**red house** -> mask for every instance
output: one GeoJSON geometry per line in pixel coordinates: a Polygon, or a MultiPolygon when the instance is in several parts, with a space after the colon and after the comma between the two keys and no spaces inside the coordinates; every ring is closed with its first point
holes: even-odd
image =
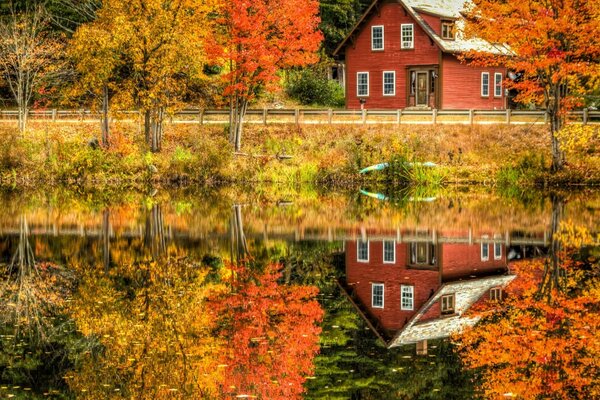
{"type": "Polygon", "coordinates": [[[344,61],[346,96],[347,108],[354,109],[364,107],[372,109],[403,109],[408,107],[444,109],[506,109],[507,101],[503,84],[507,72],[505,68],[475,67],[460,62],[456,56],[471,50],[505,54],[509,51],[504,47],[476,39],[465,39],[462,32],[464,22],[460,15],[466,0],[375,0],[349,35],[334,52],[334,56],[344,61]]]}
{"type": "Polygon", "coordinates": [[[410,233],[404,232],[401,240],[359,240],[346,242],[346,279],[341,282],[341,286],[376,334],[390,347],[446,337],[466,326],[475,325],[477,318],[462,316],[475,303],[489,299],[498,301],[502,296],[502,289],[515,278],[508,274],[506,248],[501,235],[483,235],[471,244],[460,242],[461,235],[445,232],[443,241],[433,241],[427,232],[410,233]]]}

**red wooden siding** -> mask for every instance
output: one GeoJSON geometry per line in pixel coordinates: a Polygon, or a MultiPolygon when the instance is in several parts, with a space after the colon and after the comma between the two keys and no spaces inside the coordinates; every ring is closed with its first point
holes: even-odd
{"type": "Polygon", "coordinates": [[[410,65],[430,65],[439,63],[440,52],[438,48],[412,18],[406,15],[402,5],[395,3],[381,4],[379,16],[375,13],[357,36],[354,44],[349,44],[346,49],[347,87],[347,109],[360,109],[360,103],[357,94],[357,72],[369,72],[369,95],[366,99],[365,107],[371,109],[397,109],[406,107],[406,67],[410,65]],[[414,27],[414,49],[401,49],[400,39],[401,24],[412,23],[414,27]],[[371,26],[384,25],[384,51],[371,51],[371,26]],[[382,84],[384,71],[396,71],[396,96],[383,96],[383,89],[382,84]]]}
{"type": "Polygon", "coordinates": [[[443,54],[442,81],[442,109],[505,109],[505,102],[504,89],[501,97],[494,97],[494,73],[498,72],[502,74],[504,79],[506,76],[506,68],[474,67],[460,63],[455,56],[448,54],[443,54]],[[481,72],[489,72],[490,76],[489,96],[485,97],[481,96],[481,72]]]}
{"type": "MultiPolygon", "coordinates": [[[[494,72],[500,72],[506,77],[506,68],[482,68],[461,64],[453,54],[444,54],[438,46],[405,11],[402,5],[394,2],[382,2],[378,12],[374,12],[353,39],[349,41],[345,48],[346,76],[346,103],[348,109],[361,109],[360,98],[366,100],[364,107],[368,109],[403,109],[407,107],[407,67],[428,66],[439,66],[439,77],[436,82],[439,97],[437,107],[443,109],[483,109],[487,110],[504,109],[506,105],[504,89],[499,97],[495,97],[494,84],[494,72]],[[401,49],[401,24],[413,23],[414,29],[414,49],[401,49]],[[396,92],[394,96],[383,96],[383,71],[394,71],[396,75],[396,92]],[[372,26],[384,26],[384,50],[372,51],[371,46],[371,30],[372,26]],[[369,72],[369,95],[361,98],[357,96],[357,72],[369,72]],[[481,97],[481,72],[490,72],[489,96],[481,97]]],[[[424,20],[437,34],[441,34],[441,18],[432,15],[420,13],[424,20]]],[[[429,105],[435,106],[434,96],[430,96],[429,105]]]]}
{"type": "Polygon", "coordinates": [[[408,244],[396,244],[396,264],[383,264],[383,241],[369,242],[369,263],[357,262],[356,241],[348,241],[346,245],[346,269],[347,281],[354,289],[360,301],[370,313],[378,319],[385,330],[399,330],[404,326],[406,321],[410,319],[429,298],[432,290],[436,291],[440,285],[438,271],[406,269],[408,244]],[[384,309],[371,307],[371,283],[384,283],[384,309]],[[414,305],[413,310],[401,310],[401,285],[414,285],[414,305]]]}

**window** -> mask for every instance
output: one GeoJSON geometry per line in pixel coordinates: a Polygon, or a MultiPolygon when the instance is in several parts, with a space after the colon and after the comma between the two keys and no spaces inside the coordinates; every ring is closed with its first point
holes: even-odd
{"type": "Polygon", "coordinates": [[[369,241],[358,240],[357,243],[357,261],[362,262],[369,262],[369,241]]]}
{"type": "Polygon", "coordinates": [[[372,26],[371,30],[372,48],[375,51],[384,50],[384,27],[382,26],[372,26]]]}
{"type": "Polygon", "coordinates": [[[395,241],[384,241],[383,244],[383,259],[384,263],[395,263],[395,251],[396,247],[395,245],[395,241]]]}
{"type": "Polygon", "coordinates": [[[434,266],[436,262],[435,255],[435,247],[433,243],[421,242],[416,243],[410,243],[410,264],[416,266],[434,266]]]}
{"type": "Polygon", "coordinates": [[[489,236],[484,236],[482,237],[481,250],[481,260],[484,261],[488,261],[489,259],[489,243],[483,241],[487,241],[488,237],[489,236]]]}
{"type": "Polygon", "coordinates": [[[498,235],[494,235],[495,242],[494,243],[494,260],[501,260],[502,258],[502,243],[499,242],[500,238],[501,240],[501,235],[497,234],[498,235]]]}
{"type": "Polygon", "coordinates": [[[501,97],[502,95],[502,83],[503,77],[502,73],[495,73],[494,78],[495,76],[495,82],[494,89],[495,87],[494,96],[497,97],[501,97]]]}
{"type": "Polygon", "coordinates": [[[404,49],[410,49],[414,48],[414,25],[412,24],[401,24],[401,48],[404,49]]]}
{"type": "Polygon", "coordinates": [[[369,73],[367,72],[358,72],[357,75],[357,96],[368,96],[369,94],[369,73]]]}
{"type": "Polygon", "coordinates": [[[484,97],[488,97],[489,95],[489,73],[484,71],[481,75],[481,96],[484,97]]]}
{"type": "Polygon", "coordinates": [[[372,307],[375,308],[384,308],[384,284],[374,283],[372,285],[372,307]]]}
{"type": "Polygon", "coordinates": [[[395,96],[396,80],[395,75],[395,71],[385,71],[387,72],[383,72],[383,95],[386,96],[395,96]]]}
{"type": "Polygon", "coordinates": [[[501,301],[502,299],[502,288],[498,287],[496,288],[494,288],[490,289],[489,296],[490,300],[495,301],[501,301]]]}
{"type": "Polygon", "coordinates": [[[441,297],[441,313],[444,314],[453,314],[455,311],[455,297],[454,293],[449,295],[445,295],[441,297]]]}
{"type": "Polygon", "coordinates": [[[401,285],[401,310],[413,310],[414,308],[414,287],[412,286],[405,285],[401,285]]]}
{"type": "Polygon", "coordinates": [[[450,21],[442,21],[441,29],[442,37],[443,39],[454,40],[455,38],[455,34],[454,29],[455,25],[454,22],[450,21]]]}

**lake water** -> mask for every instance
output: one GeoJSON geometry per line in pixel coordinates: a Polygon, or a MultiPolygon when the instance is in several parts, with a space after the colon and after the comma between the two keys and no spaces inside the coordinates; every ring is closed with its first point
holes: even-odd
{"type": "Polygon", "coordinates": [[[459,332],[476,325],[479,318],[474,311],[484,304],[499,304],[519,279],[519,270],[512,265],[546,257],[552,251],[553,235],[561,222],[596,234],[599,224],[600,192],[555,194],[529,193],[495,195],[487,188],[451,188],[440,194],[407,189],[383,194],[366,191],[347,193],[294,192],[288,189],[262,191],[227,188],[208,192],[166,191],[108,196],[46,191],[3,193],[0,200],[0,265],[3,269],[0,341],[0,398],[148,398],[468,399],[486,395],[484,381],[490,378],[467,368],[454,343],[459,332]]]}

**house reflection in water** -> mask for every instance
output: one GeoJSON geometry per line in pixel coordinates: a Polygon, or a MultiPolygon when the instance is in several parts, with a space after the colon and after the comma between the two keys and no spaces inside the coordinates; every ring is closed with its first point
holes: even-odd
{"type": "Polygon", "coordinates": [[[455,232],[444,232],[443,238],[438,232],[418,231],[410,233],[398,233],[389,237],[373,237],[346,241],[346,279],[339,282],[341,287],[370,326],[388,347],[418,343],[417,352],[426,353],[426,341],[446,337],[476,323],[479,318],[463,314],[477,302],[501,299],[504,287],[516,277],[508,271],[506,239],[500,235],[492,233],[475,238],[470,234],[455,232]]]}

